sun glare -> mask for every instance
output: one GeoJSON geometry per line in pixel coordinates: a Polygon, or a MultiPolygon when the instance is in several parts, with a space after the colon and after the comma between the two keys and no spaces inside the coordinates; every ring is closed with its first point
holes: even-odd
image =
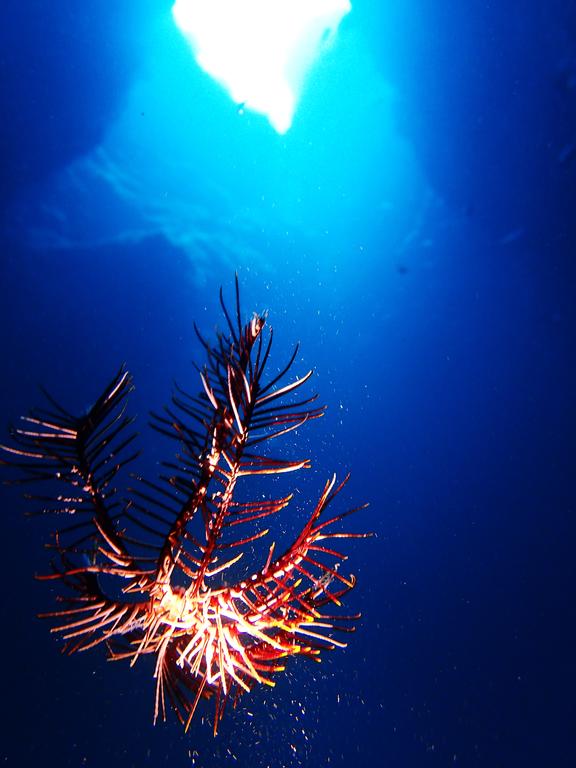
{"type": "Polygon", "coordinates": [[[351,9],[350,0],[176,0],[172,10],[175,22],[191,46],[198,64],[227,90],[234,102],[243,107],[265,115],[277,133],[285,133],[290,127],[305,77],[324,46],[334,35],[341,20],[351,9]]]}

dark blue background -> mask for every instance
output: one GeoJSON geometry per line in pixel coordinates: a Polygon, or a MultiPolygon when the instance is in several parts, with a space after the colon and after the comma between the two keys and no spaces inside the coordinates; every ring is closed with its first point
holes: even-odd
{"type": "Polygon", "coordinates": [[[359,578],[348,604],[364,616],[348,647],[316,665],[295,662],[273,690],[255,691],[227,715],[216,741],[200,717],[186,736],[173,722],[152,728],[152,667],[106,663],[101,652],[65,658],[36,614],[51,607],[50,589],[31,578],[47,569],[45,542],[50,521],[24,519],[25,504],[12,488],[2,489],[2,760],[10,766],[280,765],[491,766],[571,766],[576,765],[574,627],[575,586],[576,342],[576,4],[568,0],[451,3],[407,0],[388,10],[376,1],[357,2],[326,62],[312,79],[290,133],[281,139],[253,115],[241,120],[223,93],[196,69],[169,18],[169,3],[125,0],[109,4],[26,1],[3,11],[0,29],[0,332],[3,429],[40,400],[39,383],[78,411],[87,406],[124,360],[137,378],[131,409],[138,417],[146,471],[171,450],[146,429],[147,413],[168,399],[173,378],[193,389],[198,385],[190,361],[201,357],[191,326],[195,319],[208,335],[221,319],[216,296],[221,283],[231,296],[235,269],[240,273],[245,311],[268,309],[277,336],[278,364],[295,340],[303,342],[297,368],[315,367],[315,387],[329,407],[325,419],[309,426],[300,448],[315,464],[303,490],[319,488],[332,471],[354,473],[341,504],[370,501],[350,526],[377,532],[377,538],[349,545],[350,568],[359,578]]]}

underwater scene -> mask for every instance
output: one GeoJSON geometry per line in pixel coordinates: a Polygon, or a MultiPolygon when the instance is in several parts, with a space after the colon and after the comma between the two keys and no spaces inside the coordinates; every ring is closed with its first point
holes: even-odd
{"type": "Polygon", "coordinates": [[[314,768],[321,766],[572,768],[576,759],[576,1],[471,0],[467,3],[365,0],[69,0],[23,0],[3,7],[0,25],[0,507],[2,511],[2,765],[18,767],[314,768]]]}

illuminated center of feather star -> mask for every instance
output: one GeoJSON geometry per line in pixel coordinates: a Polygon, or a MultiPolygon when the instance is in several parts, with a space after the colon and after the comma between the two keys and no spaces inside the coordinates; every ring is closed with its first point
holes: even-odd
{"type": "Polygon", "coordinates": [[[237,104],[265,115],[277,132],[284,133],[290,128],[298,99],[305,77],[324,46],[332,39],[341,20],[351,9],[350,0],[176,0],[172,9],[175,22],[190,44],[199,65],[218,82],[223,85],[237,104]]]}

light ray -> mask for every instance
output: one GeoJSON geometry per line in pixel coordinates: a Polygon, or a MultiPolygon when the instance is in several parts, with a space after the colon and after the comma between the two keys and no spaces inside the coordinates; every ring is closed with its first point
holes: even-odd
{"type": "Polygon", "coordinates": [[[198,64],[219,83],[223,85],[237,104],[265,115],[276,131],[282,134],[290,128],[304,80],[321,51],[334,36],[342,18],[351,10],[350,0],[176,0],[172,10],[175,22],[192,47],[198,64]]]}

